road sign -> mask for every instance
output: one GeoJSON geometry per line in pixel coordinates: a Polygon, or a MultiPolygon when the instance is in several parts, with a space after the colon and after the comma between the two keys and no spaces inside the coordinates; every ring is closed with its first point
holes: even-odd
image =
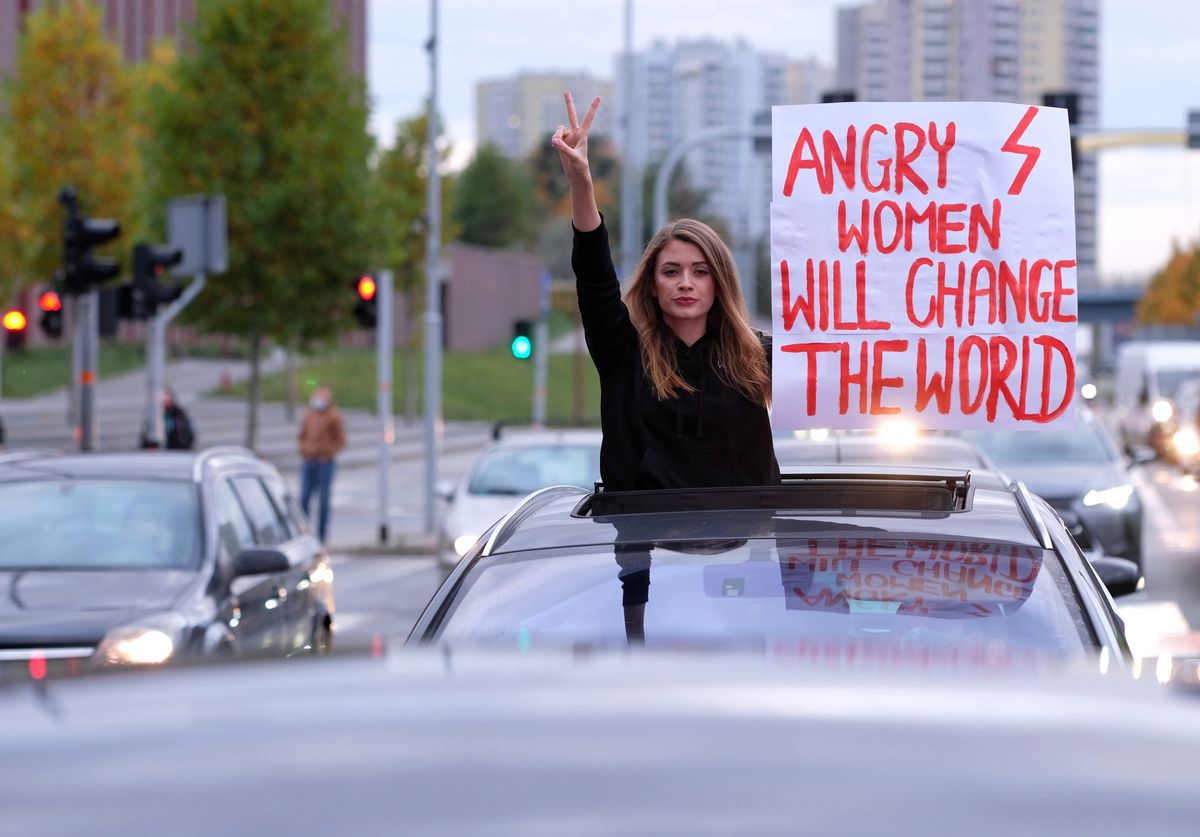
{"type": "Polygon", "coordinates": [[[224,195],[220,194],[208,195],[201,194],[174,198],[167,202],[167,220],[169,245],[180,249],[183,255],[182,261],[171,271],[178,275],[192,275],[202,273],[209,275],[222,274],[227,270],[228,254],[226,205],[224,195]]]}

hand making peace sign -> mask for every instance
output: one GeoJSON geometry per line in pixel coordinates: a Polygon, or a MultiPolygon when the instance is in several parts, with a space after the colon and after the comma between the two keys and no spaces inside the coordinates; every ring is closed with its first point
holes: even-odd
{"type": "Polygon", "coordinates": [[[586,113],[582,124],[579,122],[571,93],[567,91],[564,95],[570,126],[559,126],[551,138],[551,144],[558,150],[565,174],[572,182],[581,177],[590,178],[587,155],[587,144],[588,134],[595,114],[601,101],[599,97],[594,98],[586,113]]]}
{"type": "Polygon", "coordinates": [[[595,201],[587,154],[587,138],[594,117],[600,103],[600,97],[594,98],[581,124],[578,119],[571,93],[566,91],[564,98],[567,107],[569,126],[559,126],[551,138],[551,144],[559,153],[561,163],[571,189],[573,223],[578,230],[592,230],[600,225],[601,219],[595,201]]]}

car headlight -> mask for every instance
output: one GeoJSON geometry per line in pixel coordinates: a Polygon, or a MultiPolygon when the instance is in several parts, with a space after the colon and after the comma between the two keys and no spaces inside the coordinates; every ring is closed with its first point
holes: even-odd
{"type": "Polygon", "coordinates": [[[1173,408],[1171,403],[1163,398],[1155,402],[1151,408],[1151,415],[1154,420],[1159,423],[1164,423],[1170,420],[1173,414],[1173,408]]]}
{"type": "Polygon", "coordinates": [[[171,616],[161,619],[149,620],[116,628],[107,633],[97,649],[95,656],[99,662],[110,665],[160,665],[171,659],[177,650],[180,632],[179,620],[171,616]]]}
{"type": "Polygon", "coordinates": [[[463,534],[454,539],[453,545],[455,552],[460,558],[465,555],[468,550],[477,542],[479,536],[476,534],[463,534]]]}
{"type": "Polygon", "coordinates": [[[1115,509],[1123,509],[1129,502],[1132,497],[1134,489],[1132,485],[1126,484],[1103,490],[1089,490],[1083,499],[1084,506],[1091,507],[1099,505],[1107,505],[1115,509]]]}
{"type": "Polygon", "coordinates": [[[1098,393],[1097,387],[1093,384],[1089,382],[1082,386],[1080,392],[1081,396],[1086,400],[1091,400],[1095,399],[1098,393]]]}
{"type": "Polygon", "coordinates": [[[1200,437],[1194,429],[1186,428],[1176,432],[1173,436],[1172,442],[1176,451],[1180,456],[1189,457],[1197,456],[1200,452],[1200,437]]]}

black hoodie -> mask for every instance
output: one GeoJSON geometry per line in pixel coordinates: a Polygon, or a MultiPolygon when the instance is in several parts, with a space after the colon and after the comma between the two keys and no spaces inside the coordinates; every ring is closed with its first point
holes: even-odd
{"type": "Polygon", "coordinates": [[[660,401],[654,394],[643,364],[637,333],[621,296],[604,223],[591,232],[574,231],[572,264],[577,280],[577,293],[588,349],[599,374],[601,389],[601,422],[603,434],[600,468],[606,490],[779,484],[780,480],[767,410],[721,380],[714,351],[716,335],[710,331],[689,347],[676,337],[675,348],[679,373],[696,391],[660,401]]]}

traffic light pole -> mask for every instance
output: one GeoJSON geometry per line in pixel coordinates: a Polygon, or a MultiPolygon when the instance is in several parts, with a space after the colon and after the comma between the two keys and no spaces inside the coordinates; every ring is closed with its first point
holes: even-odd
{"type": "Polygon", "coordinates": [[[551,279],[549,271],[543,271],[539,280],[539,314],[534,330],[534,361],[533,426],[539,429],[545,427],[546,417],[548,362],[549,351],[548,322],[550,307],[550,289],[551,279]]]}
{"type": "Polygon", "coordinates": [[[99,335],[99,291],[95,287],[78,297],[77,308],[78,314],[75,334],[79,350],[79,421],[77,432],[80,450],[87,453],[95,450],[97,440],[95,421],[95,388],[99,335]]]}
{"type": "Polygon", "coordinates": [[[203,290],[206,283],[206,274],[198,273],[178,298],[147,321],[146,342],[146,404],[143,424],[142,441],[143,447],[165,447],[162,399],[162,395],[165,384],[166,332],[168,324],[203,290]]]}
{"type": "Polygon", "coordinates": [[[379,524],[379,544],[387,544],[389,536],[390,480],[389,476],[391,463],[390,448],[394,439],[394,428],[392,411],[393,300],[393,275],[389,269],[377,272],[376,304],[377,316],[376,334],[377,352],[377,408],[379,423],[379,462],[378,466],[379,524]]]}
{"type": "Polygon", "coordinates": [[[441,385],[442,381],[441,360],[443,319],[441,309],[440,276],[441,210],[437,139],[439,131],[437,58],[438,54],[438,0],[431,0],[431,35],[427,45],[430,61],[430,94],[428,104],[427,148],[426,255],[426,309],[424,317],[425,387],[425,532],[434,533],[437,514],[436,481],[442,429],[441,385]]]}

